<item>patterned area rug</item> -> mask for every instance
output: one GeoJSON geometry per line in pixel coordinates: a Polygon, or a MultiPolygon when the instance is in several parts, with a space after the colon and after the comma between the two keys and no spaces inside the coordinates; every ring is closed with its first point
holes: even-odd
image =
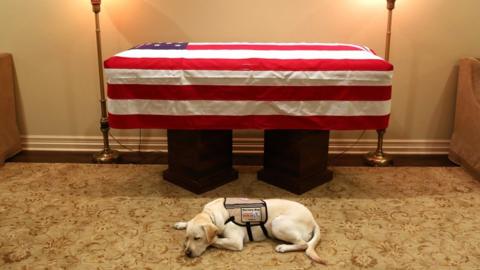
{"type": "Polygon", "coordinates": [[[166,166],[155,165],[23,164],[10,163],[0,169],[0,268],[5,269],[243,269],[344,269],[480,269],[480,185],[460,168],[334,168],[335,177],[333,181],[300,197],[256,180],[254,168],[240,167],[241,179],[201,196],[195,195],[162,180],[161,173],[166,166]],[[183,232],[172,229],[173,222],[189,219],[201,210],[202,205],[214,198],[226,196],[275,197],[297,200],[310,208],[322,229],[322,240],[316,250],[328,263],[327,267],[316,266],[301,252],[279,254],[274,252],[275,242],[271,240],[247,244],[243,252],[232,252],[211,248],[202,256],[194,259],[186,258],[182,253],[183,232]]]}

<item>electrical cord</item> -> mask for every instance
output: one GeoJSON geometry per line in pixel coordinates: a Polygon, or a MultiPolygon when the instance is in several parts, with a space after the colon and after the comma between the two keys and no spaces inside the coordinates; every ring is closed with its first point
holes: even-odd
{"type": "Polygon", "coordinates": [[[366,132],[366,130],[363,130],[361,134],[359,136],[355,142],[346,149],[339,154],[338,154],[332,158],[332,162],[331,160],[330,165],[335,165],[335,162],[339,160],[342,156],[356,146],[359,142],[366,132]]]}
{"type": "Polygon", "coordinates": [[[142,129],[139,129],[139,139],[138,148],[138,152],[141,153],[142,137],[142,129]]]}
{"type": "Polygon", "coordinates": [[[142,129],[139,129],[139,139],[138,150],[135,150],[131,148],[126,146],[119,141],[111,132],[109,132],[109,136],[119,145],[127,150],[131,152],[135,152],[142,153],[141,151],[142,137],[142,129]]]}

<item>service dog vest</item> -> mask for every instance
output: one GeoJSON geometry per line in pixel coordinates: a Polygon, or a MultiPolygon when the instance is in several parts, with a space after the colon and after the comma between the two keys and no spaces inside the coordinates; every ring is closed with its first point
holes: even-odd
{"type": "Polygon", "coordinates": [[[253,241],[253,235],[250,227],[259,226],[266,237],[269,237],[266,228],[264,226],[268,219],[268,212],[266,203],[262,200],[258,199],[236,198],[224,198],[224,206],[229,214],[229,219],[224,223],[232,222],[237,225],[242,226],[247,228],[248,237],[250,241],[253,241]]]}

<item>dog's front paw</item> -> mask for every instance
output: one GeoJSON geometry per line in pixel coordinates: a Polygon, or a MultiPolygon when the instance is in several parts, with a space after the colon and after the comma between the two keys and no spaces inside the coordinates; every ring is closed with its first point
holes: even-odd
{"type": "Polygon", "coordinates": [[[280,244],[281,245],[277,245],[275,249],[277,251],[275,252],[284,253],[288,251],[288,245],[280,244]]]}
{"type": "Polygon", "coordinates": [[[187,226],[187,222],[179,222],[175,223],[173,227],[178,230],[182,230],[186,229],[187,226]]]}

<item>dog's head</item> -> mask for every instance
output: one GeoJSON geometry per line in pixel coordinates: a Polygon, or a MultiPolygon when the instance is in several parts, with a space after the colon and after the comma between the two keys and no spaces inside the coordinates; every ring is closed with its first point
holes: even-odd
{"type": "Polygon", "coordinates": [[[212,221],[209,215],[204,213],[200,213],[191,220],[189,221],[186,229],[185,250],[185,254],[190,257],[198,257],[206,250],[208,246],[212,245],[215,240],[217,236],[218,229],[212,221]]]}

